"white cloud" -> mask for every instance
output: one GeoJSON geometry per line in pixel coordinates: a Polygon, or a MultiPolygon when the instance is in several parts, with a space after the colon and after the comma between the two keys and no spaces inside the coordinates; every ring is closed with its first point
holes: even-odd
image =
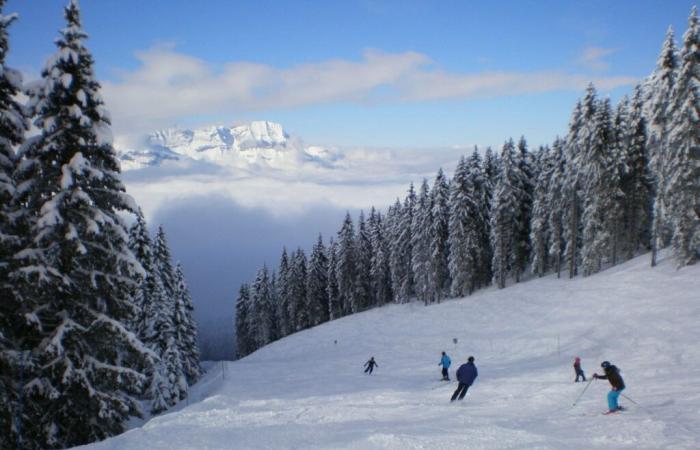
{"type": "Polygon", "coordinates": [[[609,63],[603,59],[619,50],[612,48],[590,47],[586,47],[576,60],[576,62],[580,65],[594,71],[604,71],[609,69],[609,63]]]}
{"type": "Polygon", "coordinates": [[[405,149],[399,151],[384,149],[356,148],[344,150],[342,158],[333,168],[310,163],[275,169],[266,166],[260,167],[239,168],[216,166],[200,161],[188,161],[165,163],[159,166],[123,172],[128,192],[133,195],[148,216],[152,217],[168,205],[194,198],[206,198],[217,197],[226,198],[241,206],[262,209],[275,216],[293,217],[323,205],[339,209],[366,209],[373,205],[383,210],[398,197],[403,197],[410,183],[419,184],[424,177],[432,182],[440,166],[450,175],[461,155],[471,153],[472,145],[468,150],[457,148],[405,149]]]}
{"type": "MultiPolygon", "coordinates": [[[[624,76],[599,77],[592,79],[583,75],[554,72],[499,72],[464,74],[439,70],[427,55],[414,52],[388,53],[368,49],[359,61],[336,59],[281,69],[269,65],[246,62],[231,62],[218,68],[204,60],[178,52],[172,47],[160,46],[135,54],[141,64],[136,70],[122,73],[117,81],[103,83],[107,104],[112,113],[115,132],[119,140],[128,134],[134,136],[199,115],[234,115],[246,112],[338,102],[394,102],[527,94],[561,90],[582,90],[591,80],[604,89],[635,83],[636,79],[624,76]]],[[[611,52],[604,49],[594,49],[583,59],[592,64],[611,52]]]]}

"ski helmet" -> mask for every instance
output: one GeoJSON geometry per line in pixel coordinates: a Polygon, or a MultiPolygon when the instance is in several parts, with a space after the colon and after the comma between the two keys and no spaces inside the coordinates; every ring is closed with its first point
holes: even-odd
{"type": "Polygon", "coordinates": [[[606,361],[604,361],[601,363],[601,367],[604,369],[609,368],[611,366],[610,362],[606,361]]]}

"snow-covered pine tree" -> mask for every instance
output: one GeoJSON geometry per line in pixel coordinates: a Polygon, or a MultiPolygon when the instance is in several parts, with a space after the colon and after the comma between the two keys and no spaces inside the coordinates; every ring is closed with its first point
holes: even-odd
{"type": "Polygon", "coordinates": [[[155,362],[153,367],[147,374],[148,380],[144,388],[144,395],[151,403],[151,412],[156,414],[165,410],[174,404],[172,393],[172,386],[169,381],[168,370],[165,363],[161,358],[164,345],[159,334],[159,330],[168,328],[168,323],[162,323],[163,318],[167,319],[167,314],[162,314],[160,310],[167,309],[167,300],[160,276],[154,259],[152,244],[143,214],[139,207],[136,214],[136,220],[132,225],[129,231],[129,247],[143,268],[143,272],[136,277],[137,284],[133,293],[133,298],[137,313],[129,325],[132,330],[158,358],[155,362]]]}
{"type": "Polygon", "coordinates": [[[451,284],[448,262],[449,250],[448,246],[449,220],[450,215],[449,204],[449,185],[441,167],[438,172],[430,194],[432,205],[432,221],[430,233],[430,267],[431,285],[434,286],[435,294],[435,298],[438,303],[444,298],[451,284]]]}
{"type": "Polygon", "coordinates": [[[629,230],[625,227],[627,202],[624,182],[629,171],[627,154],[630,150],[631,137],[630,122],[630,105],[628,96],[624,95],[618,104],[612,118],[610,151],[613,164],[618,172],[617,179],[619,183],[617,210],[611,213],[611,238],[610,259],[611,265],[616,265],[627,245],[629,230]]]}
{"type": "Polygon", "coordinates": [[[516,218],[520,212],[517,193],[521,182],[518,172],[518,158],[513,140],[509,139],[503,146],[500,162],[500,171],[494,191],[494,195],[491,212],[491,240],[493,251],[493,261],[492,266],[494,281],[500,288],[505,288],[507,278],[513,268],[514,255],[513,251],[516,234],[518,230],[516,222],[516,218]]]}
{"type": "Polygon", "coordinates": [[[371,288],[373,302],[373,306],[380,306],[392,301],[391,285],[391,278],[389,264],[389,251],[384,224],[381,214],[372,207],[368,223],[370,235],[371,249],[372,247],[370,266],[371,288]]]}
{"type": "Polygon", "coordinates": [[[471,257],[473,249],[469,239],[469,227],[472,220],[471,214],[475,208],[474,203],[470,196],[471,190],[468,184],[469,182],[466,159],[461,157],[450,185],[448,232],[448,265],[451,281],[450,293],[454,297],[461,297],[471,293],[473,284],[474,262],[471,257]]]}
{"type": "Polygon", "coordinates": [[[678,267],[696,263],[700,249],[700,21],[697,14],[697,8],[693,7],[689,19],[688,29],[684,35],[683,47],[680,54],[681,65],[672,94],[670,108],[670,130],[668,136],[668,151],[666,165],[666,200],[668,207],[668,214],[672,228],[672,237],[671,244],[678,267]]]}
{"type": "Polygon", "coordinates": [[[620,186],[618,163],[615,157],[614,146],[614,136],[612,128],[612,113],[609,99],[605,99],[596,108],[593,130],[587,151],[586,160],[582,166],[583,208],[582,220],[583,224],[582,266],[584,276],[599,272],[605,259],[611,259],[614,246],[615,230],[615,223],[619,220],[620,186]]]}
{"type": "Polygon", "coordinates": [[[269,270],[265,264],[258,272],[252,287],[251,298],[251,307],[248,314],[249,320],[247,325],[249,330],[252,330],[252,335],[254,346],[253,351],[258,349],[266,345],[271,342],[271,333],[274,318],[271,301],[272,294],[271,291],[269,270]]]}
{"type": "Polygon", "coordinates": [[[468,225],[468,232],[471,251],[472,264],[474,269],[472,277],[472,290],[489,285],[492,277],[491,266],[493,254],[491,247],[489,229],[490,194],[491,188],[489,182],[483,170],[481,158],[476,147],[466,162],[467,175],[468,179],[467,186],[469,190],[470,206],[471,210],[470,215],[471,220],[468,225]]]}
{"type": "Polygon", "coordinates": [[[33,427],[32,442],[22,442],[24,448],[62,448],[102,439],[121,432],[125,420],[141,413],[137,400],[147,379],[144,374],[151,366],[152,354],[127,327],[135,310],[131,295],[140,266],[127,246],[126,226],[119,212],[136,212],[136,206],[120,181],[119,164],[112,146],[109,119],[99,92],[100,86],[94,77],[92,56],[83,44],[86,35],[82,29],[77,1],[73,0],[65,9],[66,25],[56,42],[59,51],[49,59],[41,80],[32,90],[29,105],[36,118],[34,123],[41,134],[21,151],[22,160],[16,173],[19,199],[24,212],[21,222],[27,232],[29,245],[17,254],[19,266],[12,274],[32,310],[33,333],[26,340],[33,343],[32,354],[36,364],[28,379],[27,395],[37,414],[26,418],[25,425],[33,427]]]}
{"type": "Polygon", "coordinates": [[[568,267],[569,277],[573,278],[577,275],[580,262],[581,234],[581,214],[582,209],[580,192],[581,188],[580,174],[582,161],[585,161],[585,156],[587,144],[583,138],[585,134],[584,126],[591,120],[595,111],[596,99],[596,93],[593,85],[589,85],[584,102],[578,101],[573,111],[566,140],[566,153],[565,190],[565,205],[563,217],[564,227],[564,239],[566,243],[565,254],[568,267]]]}
{"type": "Polygon", "coordinates": [[[413,215],[416,202],[416,196],[413,184],[412,182],[403,204],[399,209],[395,209],[395,216],[393,222],[391,261],[392,275],[392,285],[396,303],[404,303],[409,302],[415,292],[413,274],[411,265],[412,259],[412,227],[413,215]]]}
{"type": "Polygon", "coordinates": [[[176,287],[174,267],[173,269],[171,252],[169,247],[163,226],[160,225],[153,243],[153,252],[154,262],[162,283],[166,296],[171,301],[174,299],[176,287]]]}
{"type": "Polygon", "coordinates": [[[251,353],[255,349],[253,331],[250,327],[251,299],[250,285],[244,283],[240,287],[238,296],[235,305],[235,325],[236,347],[236,357],[241,358],[251,353]]]}
{"type": "Polygon", "coordinates": [[[356,240],[356,244],[357,268],[355,284],[357,301],[359,310],[363,310],[372,306],[371,277],[371,266],[372,250],[370,233],[362,210],[358,220],[358,226],[356,240]]]}
{"type": "Polygon", "coordinates": [[[626,259],[631,259],[640,248],[648,248],[651,237],[651,221],[653,200],[652,177],[649,168],[649,161],[647,127],[647,123],[643,113],[643,94],[641,85],[637,85],[629,108],[626,150],[623,154],[625,171],[621,179],[624,202],[623,219],[621,229],[624,230],[623,255],[626,259]]]}
{"type": "Polygon", "coordinates": [[[319,234],[316,244],[313,246],[308,266],[306,290],[310,321],[309,326],[314,326],[329,320],[328,295],[328,270],[329,262],[327,252],[323,242],[322,236],[319,234]]]}
{"type": "Polygon", "coordinates": [[[154,310],[149,318],[154,328],[155,333],[146,340],[157,345],[158,351],[165,366],[171,389],[171,404],[175,404],[180,400],[186,398],[188,386],[183,370],[183,359],[177,339],[176,316],[177,287],[175,272],[173,268],[171,254],[163,226],[159,226],[153,245],[153,258],[156,274],[163,288],[164,295],[159,302],[155,302],[152,306],[154,310]]]}
{"type": "Polygon", "coordinates": [[[361,306],[358,302],[356,285],[357,275],[357,251],[356,240],[353,222],[349,212],[346,212],[346,216],[338,233],[337,250],[336,276],[337,280],[341,307],[344,315],[352,314],[359,311],[361,306]]]}
{"type": "Polygon", "coordinates": [[[202,373],[202,369],[200,365],[200,354],[198,344],[198,339],[197,326],[193,315],[194,309],[188,286],[187,285],[181,265],[178,263],[175,269],[175,281],[176,285],[175,310],[176,341],[182,358],[184,374],[189,385],[193,384],[200,379],[202,373]]]}
{"type": "Polygon", "coordinates": [[[423,179],[417,200],[414,206],[411,228],[412,249],[411,258],[411,269],[413,273],[415,286],[415,292],[419,301],[423,301],[426,306],[434,301],[435,293],[435,287],[431,285],[433,278],[430,274],[430,244],[432,217],[432,208],[427,179],[423,179]]]}
{"type": "Polygon", "coordinates": [[[553,267],[558,277],[560,277],[565,248],[564,233],[564,209],[567,201],[566,190],[566,169],[567,165],[565,153],[565,142],[557,136],[552,146],[550,154],[551,172],[548,185],[548,190],[544,204],[547,209],[548,217],[547,216],[548,225],[547,226],[550,232],[550,244],[548,252],[552,260],[553,267]]]}
{"type": "Polygon", "coordinates": [[[288,335],[292,332],[293,328],[289,315],[296,316],[296,305],[290,303],[289,285],[290,273],[290,266],[289,259],[286,247],[284,247],[281,255],[276,283],[276,295],[277,299],[276,306],[276,315],[278,326],[277,326],[280,337],[284,337],[288,335]]]}
{"type": "Polygon", "coordinates": [[[339,285],[337,276],[338,256],[338,244],[331,238],[329,243],[328,250],[329,259],[328,266],[328,285],[327,292],[328,300],[329,320],[333,320],[343,316],[343,308],[341,302],[341,298],[339,290],[339,285]]]}
{"type": "Polygon", "coordinates": [[[548,203],[548,197],[551,193],[550,180],[552,179],[555,165],[555,161],[551,154],[550,150],[545,148],[539,158],[539,169],[534,191],[531,224],[532,264],[532,272],[539,277],[544,276],[549,266],[549,254],[551,230],[549,228],[550,205],[548,203]]]}
{"type": "Polygon", "coordinates": [[[523,135],[520,139],[517,145],[518,152],[517,153],[518,162],[516,166],[516,172],[518,180],[516,193],[519,205],[519,211],[516,217],[516,226],[514,246],[513,272],[516,282],[520,282],[520,277],[526,270],[529,263],[531,251],[530,230],[532,211],[534,183],[533,176],[535,170],[533,166],[533,155],[528,149],[526,140],[523,135]]]}
{"type": "MultiPolygon", "coordinates": [[[[495,185],[499,171],[499,161],[498,155],[494,152],[490,146],[486,148],[484,155],[483,168],[484,175],[487,179],[492,190],[495,185]]],[[[491,196],[489,198],[489,203],[490,205],[491,196]]]]}
{"type": "Polygon", "coordinates": [[[655,192],[654,197],[651,239],[652,250],[651,257],[651,263],[652,267],[656,265],[657,253],[659,249],[667,244],[670,233],[665,215],[666,207],[666,187],[668,179],[667,169],[668,149],[668,134],[670,129],[671,97],[675,86],[679,68],[679,61],[673,28],[669,26],[657,63],[656,68],[651,77],[651,96],[649,100],[650,120],[648,143],[650,158],[651,173],[654,178],[655,192]]]}
{"type": "Polygon", "coordinates": [[[0,447],[10,447],[17,442],[14,415],[17,411],[16,401],[19,397],[18,384],[21,361],[22,360],[20,330],[23,326],[21,301],[10,284],[9,275],[12,269],[12,256],[19,248],[21,244],[20,237],[14,224],[15,208],[15,184],[13,178],[15,167],[15,147],[23,143],[28,124],[24,109],[16,100],[17,94],[21,91],[22,79],[19,72],[6,66],[5,61],[9,47],[7,28],[17,18],[17,14],[3,15],[5,0],[0,0],[0,299],[0,376],[0,404],[6,405],[0,412],[0,447]]]}
{"type": "Polygon", "coordinates": [[[147,329],[150,322],[145,313],[147,305],[157,296],[164,296],[163,288],[157,275],[155,264],[153,258],[152,242],[149,234],[143,213],[139,207],[136,213],[136,221],[130,226],[128,245],[134,255],[143,268],[143,272],[137,275],[137,285],[133,295],[133,299],[137,312],[134,316],[130,328],[138,335],[141,340],[145,339],[147,329]]]}
{"type": "Polygon", "coordinates": [[[306,290],[307,274],[307,262],[305,252],[299,247],[293,254],[290,263],[291,274],[290,279],[290,300],[298,306],[295,308],[296,314],[292,318],[294,325],[293,332],[300,331],[309,327],[311,322],[309,314],[309,305],[307,304],[308,298],[306,290]]]}
{"type": "Polygon", "coordinates": [[[392,298],[392,302],[397,302],[397,296],[401,286],[401,266],[398,264],[400,260],[399,255],[400,246],[398,244],[397,235],[401,230],[399,226],[402,213],[402,206],[399,198],[396,198],[395,203],[388,208],[385,223],[385,234],[387,243],[389,262],[390,275],[392,298]]]}
{"type": "Polygon", "coordinates": [[[278,292],[277,287],[277,273],[273,270],[270,275],[270,295],[271,311],[272,319],[271,317],[272,324],[270,334],[270,338],[272,342],[281,338],[280,329],[280,321],[277,313],[279,310],[279,299],[277,295],[278,292]]]}

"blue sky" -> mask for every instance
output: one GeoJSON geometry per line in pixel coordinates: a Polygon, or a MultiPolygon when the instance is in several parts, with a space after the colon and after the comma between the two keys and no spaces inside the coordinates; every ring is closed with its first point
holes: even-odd
{"type": "MultiPolygon", "coordinates": [[[[277,121],[309,143],[377,147],[429,147],[480,144],[499,145],[506,137],[524,134],[533,144],[546,143],[565,130],[570,110],[588,80],[597,80],[603,92],[616,99],[631,88],[631,83],[652,71],[667,25],[673,25],[680,39],[693,1],[476,1],[286,1],[81,0],[84,25],[114,121],[115,134],[133,139],[141,133],[169,125],[189,126],[209,122],[230,123],[261,119],[277,121]]],[[[62,23],[63,0],[9,0],[5,12],[19,12],[20,21],[12,25],[9,63],[34,77],[53,50],[53,42],[62,23]]]]}
{"type": "MultiPolygon", "coordinates": [[[[429,1],[331,0],[303,1],[235,0],[80,0],[85,27],[118,144],[136,146],[142,134],[171,125],[188,126],[214,122],[229,124],[255,120],[275,120],[309,144],[396,149],[386,152],[396,156],[378,164],[373,158],[367,179],[349,169],[336,175],[338,183],[315,182],[311,175],[279,180],[262,177],[243,180],[229,175],[169,172],[163,167],[166,178],[126,171],[124,176],[130,193],[135,196],[152,223],[166,226],[175,257],[183,263],[193,296],[205,358],[230,357],[232,301],[241,283],[250,281],[261,264],[277,265],[282,246],[310,248],[320,231],[326,238],[336,232],[348,207],[354,213],[373,204],[382,209],[396,196],[404,195],[410,181],[420,183],[421,169],[431,178],[441,164],[448,171],[464,148],[475,144],[501,146],[506,137],[525,135],[532,146],[548,142],[565,132],[571,109],[589,80],[595,79],[604,94],[616,99],[653,70],[668,25],[673,25],[681,38],[692,3],[684,0],[530,1],[429,1]],[[281,205],[287,206],[283,215],[274,215],[281,205]]],[[[20,13],[20,20],[12,25],[8,64],[35,78],[47,57],[55,51],[53,42],[63,24],[62,8],[68,0],[8,0],[5,11],[20,13]]]]}

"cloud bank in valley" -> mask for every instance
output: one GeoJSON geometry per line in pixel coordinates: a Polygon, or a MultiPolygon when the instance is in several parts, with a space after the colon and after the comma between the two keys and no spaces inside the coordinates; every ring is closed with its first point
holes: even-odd
{"type": "Polygon", "coordinates": [[[282,167],[252,165],[246,168],[217,165],[213,162],[189,160],[167,161],[152,167],[125,171],[123,175],[128,191],[142,207],[151,226],[164,225],[172,247],[174,257],[182,263],[192,291],[196,317],[199,323],[204,357],[210,359],[232,358],[233,354],[233,330],[232,326],[234,302],[240,283],[253,281],[256,270],[265,264],[274,269],[284,246],[309,250],[320,232],[326,241],[338,231],[346,211],[350,211],[355,218],[362,208],[366,211],[373,205],[382,211],[398,197],[404,198],[410,182],[418,183],[425,177],[432,180],[440,166],[450,173],[464,149],[453,148],[392,150],[356,148],[338,151],[342,156],[332,167],[309,162],[282,167]]]}

